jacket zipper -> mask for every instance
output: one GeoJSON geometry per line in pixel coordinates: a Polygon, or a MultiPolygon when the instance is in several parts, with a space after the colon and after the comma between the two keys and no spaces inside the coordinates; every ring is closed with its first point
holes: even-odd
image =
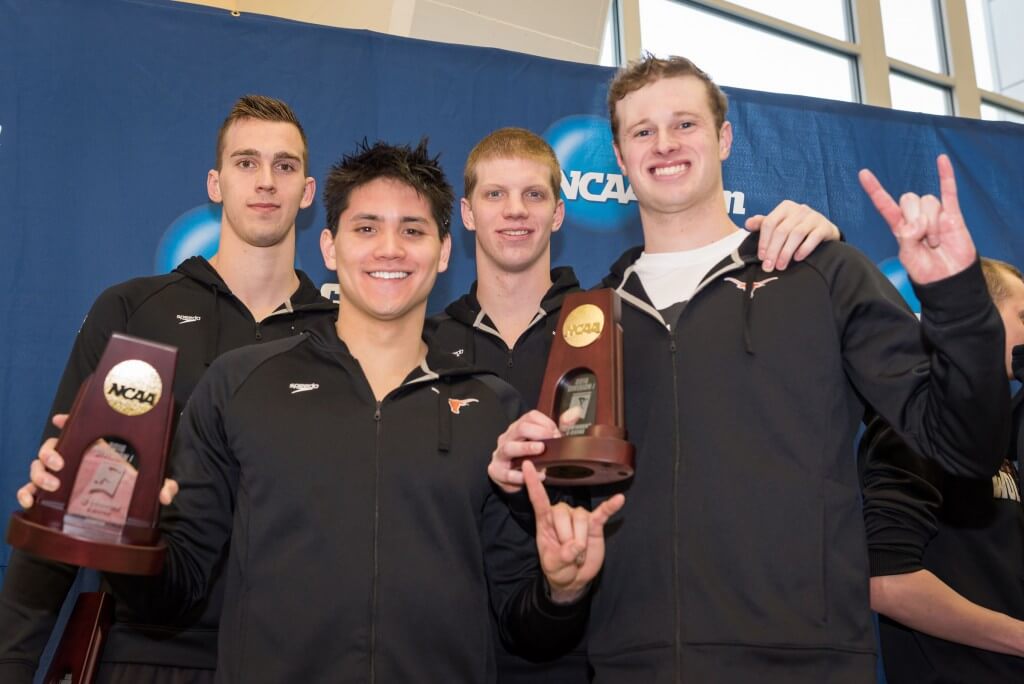
{"type": "Polygon", "coordinates": [[[381,401],[377,401],[375,410],[374,419],[376,426],[375,455],[374,506],[373,529],[373,566],[371,594],[370,652],[370,663],[369,682],[375,682],[376,615],[377,611],[379,576],[379,534],[380,516],[379,505],[380,460],[382,428],[381,401]]]}
{"type": "Polygon", "coordinates": [[[679,479],[681,467],[681,429],[679,416],[678,374],[676,330],[669,328],[669,347],[672,369],[673,404],[675,408],[673,418],[674,428],[673,432],[674,450],[672,505],[673,509],[673,581],[674,587],[675,661],[676,680],[680,680],[681,674],[682,647],[680,605],[682,600],[682,588],[679,580],[680,570],[679,513],[679,479]]]}

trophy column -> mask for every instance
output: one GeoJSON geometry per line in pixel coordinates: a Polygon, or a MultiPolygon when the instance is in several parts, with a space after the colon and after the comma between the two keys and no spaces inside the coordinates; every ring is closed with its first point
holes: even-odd
{"type": "MultiPolygon", "coordinates": [[[[545,470],[547,483],[565,486],[595,485],[622,481],[634,476],[635,447],[625,439],[622,362],[622,331],[619,323],[620,302],[613,290],[602,289],[570,294],[564,300],[558,326],[559,333],[552,342],[537,409],[556,420],[569,409],[575,408],[581,417],[561,438],[546,440],[544,454],[529,458],[537,468],[545,470]]],[[[512,466],[519,467],[524,459],[515,459],[512,466]]]]}

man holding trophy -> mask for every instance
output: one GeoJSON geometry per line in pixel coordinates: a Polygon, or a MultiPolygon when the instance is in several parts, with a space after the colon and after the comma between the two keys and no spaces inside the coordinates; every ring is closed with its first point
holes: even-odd
{"type": "MultiPolygon", "coordinates": [[[[648,57],[621,69],[610,86],[609,103],[616,157],[639,200],[645,245],[623,255],[603,284],[621,297],[624,344],[625,426],[637,449],[635,478],[591,492],[596,502],[613,492],[628,492],[631,504],[609,532],[605,567],[592,603],[587,649],[597,682],[759,681],[763,683],[872,682],[875,672],[875,642],[869,605],[866,547],[852,446],[867,401],[920,451],[954,473],[987,476],[998,466],[1006,436],[1007,398],[1002,387],[1000,320],[990,301],[969,234],[959,214],[951,165],[939,157],[942,199],[905,195],[898,207],[866,171],[861,181],[900,243],[900,254],[924,307],[921,325],[869,259],[845,244],[828,243],[782,273],[763,267],[755,240],[737,229],[722,206],[722,166],[733,140],[725,96],[704,72],[685,59],[648,57]]],[[[489,469],[496,482],[511,493],[523,479],[512,464],[544,453],[543,441],[560,434],[551,418],[534,411],[513,424],[500,440],[489,469]]]]}

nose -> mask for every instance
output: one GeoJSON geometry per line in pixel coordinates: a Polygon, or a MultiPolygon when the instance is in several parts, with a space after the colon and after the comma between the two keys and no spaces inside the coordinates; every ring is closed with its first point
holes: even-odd
{"type": "Polygon", "coordinates": [[[382,230],[378,234],[375,244],[374,253],[375,258],[382,259],[399,259],[405,256],[404,246],[397,232],[392,230],[382,230]]]}
{"type": "Polygon", "coordinates": [[[675,151],[679,145],[672,131],[662,128],[657,131],[656,136],[655,149],[660,154],[667,154],[675,151]]]}
{"type": "Polygon", "coordinates": [[[503,205],[503,216],[507,218],[518,218],[525,217],[528,213],[525,205],[520,195],[516,193],[510,193],[503,205]]]}
{"type": "Polygon", "coordinates": [[[276,188],[272,165],[262,164],[257,173],[257,190],[265,192],[274,192],[276,188]]]}

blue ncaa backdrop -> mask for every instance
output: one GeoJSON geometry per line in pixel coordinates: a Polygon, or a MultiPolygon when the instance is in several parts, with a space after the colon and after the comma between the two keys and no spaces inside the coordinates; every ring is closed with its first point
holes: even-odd
{"type": "MultiPolygon", "coordinates": [[[[489,49],[469,48],[310,25],[159,0],[0,0],[0,290],[6,294],[0,301],[0,500],[9,508],[35,454],[51,397],[78,326],[94,297],[107,286],[127,278],[166,271],[187,255],[213,253],[220,209],[207,203],[204,177],[214,161],[215,132],[235,99],[249,92],[282,98],[294,107],[309,134],[311,174],[321,179],[330,164],[364,138],[414,142],[427,135],[457,188],[466,155],[476,140],[499,126],[516,125],[542,133],[561,160],[568,220],[554,239],[554,262],[574,264],[584,285],[594,284],[621,250],[640,241],[635,196],[613,160],[604,101],[611,70],[489,49]]],[[[963,210],[981,253],[1024,265],[1024,233],[1014,226],[1024,211],[1024,126],[916,114],[814,99],[726,88],[736,140],[725,168],[726,202],[737,224],[789,197],[825,212],[870,258],[890,269],[896,244],[858,186],[856,170],[869,166],[895,195],[908,190],[937,192],[934,156],[948,151],[957,172],[963,210]]],[[[467,289],[473,278],[473,238],[457,224],[452,264],[431,298],[432,312],[467,289]]],[[[329,292],[332,276],[322,265],[317,244],[325,213],[318,202],[299,216],[298,255],[300,266],[329,292]]],[[[0,568],[6,565],[8,549],[2,546],[0,568]]]]}

